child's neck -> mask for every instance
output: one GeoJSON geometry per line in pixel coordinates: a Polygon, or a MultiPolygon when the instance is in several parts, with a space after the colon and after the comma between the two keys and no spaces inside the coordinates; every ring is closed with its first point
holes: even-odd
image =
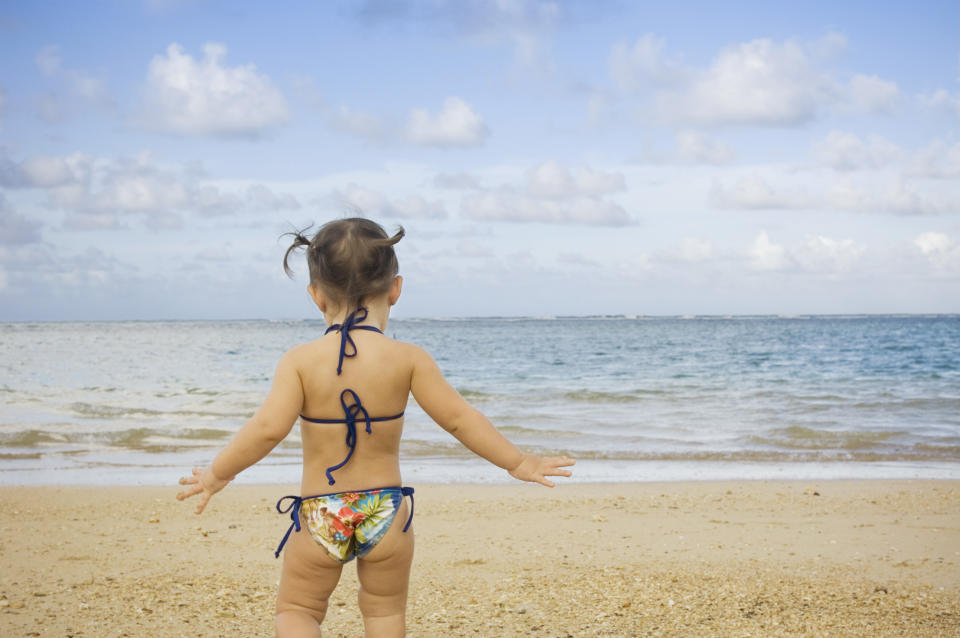
{"type": "MultiPolygon", "coordinates": [[[[367,309],[367,315],[361,324],[376,327],[383,332],[385,332],[389,317],[390,305],[385,298],[382,300],[371,300],[362,304],[362,307],[367,309]]],[[[325,312],[324,317],[325,321],[328,326],[343,323],[347,316],[347,309],[338,309],[333,313],[325,312]]]]}

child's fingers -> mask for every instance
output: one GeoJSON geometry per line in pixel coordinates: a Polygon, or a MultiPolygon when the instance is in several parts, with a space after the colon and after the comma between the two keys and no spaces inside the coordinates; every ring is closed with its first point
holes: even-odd
{"type": "Polygon", "coordinates": [[[176,495],[177,500],[184,500],[187,498],[191,497],[204,491],[202,486],[198,483],[187,489],[180,492],[176,495]]]}
{"type": "Polygon", "coordinates": [[[212,495],[208,493],[204,493],[204,495],[201,501],[198,505],[195,511],[196,514],[201,514],[209,502],[212,495]]]}

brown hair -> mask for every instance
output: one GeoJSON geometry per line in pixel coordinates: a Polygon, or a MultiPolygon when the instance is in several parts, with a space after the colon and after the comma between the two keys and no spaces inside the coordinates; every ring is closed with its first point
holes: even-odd
{"type": "Polygon", "coordinates": [[[293,237],[293,243],[286,251],[283,262],[285,273],[292,278],[293,274],[288,264],[291,253],[301,246],[307,246],[307,259],[311,283],[322,290],[336,302],[346,304],[348,313],[359,307],[366,298],[386,293],[398,271],[398,262],[393,247],[406,233],[402,227],[390,238],[380,225],[365,218],[355,217],[335,220],[324,224],[310,240],[305,235],[309,228],[285,234],[293,237]]]}

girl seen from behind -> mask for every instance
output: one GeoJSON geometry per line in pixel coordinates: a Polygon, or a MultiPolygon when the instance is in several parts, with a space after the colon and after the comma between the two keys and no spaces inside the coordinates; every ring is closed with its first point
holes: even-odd
{"type": "Polygon", "coordinates": [[[403,486],[399,464],[399,448],[406,405],[410,393],[429,416],[475,454],[508,471],[514,478],[553,487],[550,476],[570,476],[571,459],[564,457],[545,458],[522,453],[451,387],[430,355],[417,346],[396,341],[384,336],[391,308],[400,297],[403,284],[393,246],[405,235],[402,228],[390,238],[377,223],[360,217],[327,222],[311,239],[298,232],[283,261],[289,275],[288,259],[295,250],[305,246],[310,275],[308,292],[330,326],[320,339],[290,349],[277,365],[271,390],[259,409],[205,470],[196,469],[179,483],[189,486],[176,496],[180,500],[200,495],[196,513],[201,513],[211,498],[243,470],[260,460],[285,438],[300,417],[304,468],[299,496],[285,496],[276,506],[293,521],[276,552],[285,549],[277,603],[276,626],[278,637],[320,636],[320,626],[344,564],[357,557],[358,602],[367,638],[403,636],[408,585],[414,545],[413,488],[403,486]]]}

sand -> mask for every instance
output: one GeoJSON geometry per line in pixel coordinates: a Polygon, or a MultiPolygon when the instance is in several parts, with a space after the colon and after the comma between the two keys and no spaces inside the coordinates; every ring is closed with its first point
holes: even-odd
{"type": "MultiPolygon", "coordinates": [[[[918,481],[832,481],[817,483],[773,482],[727,482],[611,484],[570,484],[551,490],[531,485],[491,486],[415,485],[417,546],[408,612],[409,636],[912,636],[960,636],[960,482],[918,481]]],[[[273,636],[272,614],[280,564],[272,553],[290,521],[274,512],[273,503],[293,486],[232,486],[218,496],[200,518],[173,497],[178,488],[2,487],[0,636],[150,636],[273,636]]],[[[361,636],[354,569],[346,568],[324,625],[325,636],[361,636]]]]}

